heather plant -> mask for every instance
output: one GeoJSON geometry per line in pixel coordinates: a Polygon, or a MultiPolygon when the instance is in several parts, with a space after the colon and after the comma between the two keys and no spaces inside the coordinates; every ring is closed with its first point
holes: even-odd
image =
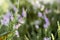
{"type": "Polygon", "coordinates": [[[60,40],[60,2],[59,4],[60,1],[58,0],[0,0],[0,40],[60,40]]]}

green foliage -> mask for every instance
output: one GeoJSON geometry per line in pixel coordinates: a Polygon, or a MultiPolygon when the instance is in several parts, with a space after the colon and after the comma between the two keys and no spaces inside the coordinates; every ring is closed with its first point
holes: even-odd
{"type": "MultiPolygon", "coordinates": [[[[58,31],[58,29],[60,30],[59,27],[58,23],[57,23],[58,20],[60,22],[60,12],[59,11],[60,11],[60,9],[59,9],[60,7],[58,9],[58,6],[59,6],[57,2],[54,2],[53,4],[50,4],[48,3],[48,4],[44,4],[42,2],[39,2],[41,4],[41,8],[35,7],[36,6],[36,4],[34,5],[32,3],[28,2],[28,0],[9,0],[10,1],[4,2],[4,4],[2,6],[0,6],[0,14],[1,16],[0,16],[0,38],[4,40],[43,40],[45,37],[52,39],[52,40],[58,40],[60,38],[60,32],[58,31]],[[14,17],[13,21],[11,21],[11,19],[9,20],[10,22],[9,23],[8,26],[6,26],[1,24],[1,19],[3,19],[3,15],[5,15],[7,11],[7,10],[10,11],[13,14],[13,17],[14,17]],[[48,19],[47,20],[49,20],[50,24],[47,29],[47,27],[45,29],[43,25],[46,23],[46,20],[44,19],[45,18],[45,15],[48,19]],[[27,16],[25,17],[22,16],[23,7],[26,12],[26,14],[27,16]],[[42,15],[42,17],[38,17],[38,12],[41,12],[42,15]],[[15,31],[18,31],[17,35],[19,33],[19,37],[17,37],[16,33],[15,33],[15,31]],[[16,25],[18,24],[21,24],[18,29],[18,30],[16,25]],[[20,15],[19,17],[21,16],[21,18],[19,18],[17,17],[17,14],[20,15]],[[43,8],[42,5],[44,6],[44,9],[42,11],[41,8],[43,8]],[[13,28],[15,24],[16,28],[15,29],[13,28]],[[38,23],[37,22],[35,23],[36,20],[38,20],[38,23]],[[38,25],[38,28],[36,28],[36,25],[38,25]],[[46,8],[48,13],[45,12],[46,11],[46,8]],[[51,12],[48,12],[49,10],[51,10],[51,12]],[[21,20],[19,23],[19,19],[21,20]],[[24,23],[22,21],[26,21],[24,23]],[[56,10],[58,10],[57,12],[56,10]],[[12,5],[11,4],[12,4],[12,5]],[[10,5],[11,5],[11,6],[10,5]],[[12,7],[11,6],[12,6],[12,7]],[[56,12],[55,11],[56,11],[56,12]],[[21,19],[22,18],[22,19],[21,19]]],[[[37,4],[38,5],[38,4],[37,4]]]]}

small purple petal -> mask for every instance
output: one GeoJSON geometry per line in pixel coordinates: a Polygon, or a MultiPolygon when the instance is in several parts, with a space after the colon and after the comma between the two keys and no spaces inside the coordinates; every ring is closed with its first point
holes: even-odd
{"type": "Polygon", "coordinates": [[[26,11],[25,12],[24,8],[22,8],[22,16],[25,17],[27,16],[26,11]]]}
{"type": "Polygon", "coordinates": [[[45,16],[47,15],[44,15],[44,19],[47,24],[50,24],[49,19],[45,16]]]}
{"type": "Polygon", "coordinates": [[[9,10],[3,17],[2,21],[1,19],[1,24],[7,26],[8,25],[10,20],[12,16],[11,12],[9,10]]]}
{"type": "Polygon", "coordinates": [[[14,12],[18,11],[18,10],[15,5],[14,6],[11,2],[10,6],[13,8],[14,12]]]}
{"type": "Polygon", "coordinates": [[[41,12],[38,12],[38,17],[43,17],[43,16],[41,12]]]}
{"type": "Polygon", "coordinates": [[[14,25],[13,28],[13,29],[17,29],[22,25],[20,24],[16,24],[18,25],[14,25]]]}
{"type": "Polygon", "coordinates": [[[14,18],[12,13],[9,11],[8,11],[5,16],[9,17],[9,19],[11,19],[12,22],[14,18]]]}
{"type": "Polygon", "coordinates": [[[10,18],[11,15],[12,17],[12,13],[10,11],[6,11],[8,12],[3,16],[6,17],[10,18]]]}
{"type": "Polygon", "coordinates": [[[50,24],[50,23],[47,17],[45,16],[47,15],[44,15],[44,19],[46,23],[43,25],[44,28],[48,28],[50,24]]]}
{"type": "Polygon", "coordinates": [[[9,19],[3,19],[2,21],[1,19],[1,24],[7,26],[8,26],[9,22],[9,19]]]}
{"type": "Polygon", "coordinates": [[[44,24],[43,26],[46,30],[47,29],[49,25],[48,24],[44,24]]]}
{"type": "Polygon", "coordinates": [[[21,16],[19,20],[18,18],[18,22],[23,24],[24,22],[25,24],[25,21],[21,16]]]}
{"type": "Polygon", "coordinates": [[[19,23],[24,23],[26,21],[22,18],[24,17],[21,17],[18,13],[16,16],[19,23]]]}

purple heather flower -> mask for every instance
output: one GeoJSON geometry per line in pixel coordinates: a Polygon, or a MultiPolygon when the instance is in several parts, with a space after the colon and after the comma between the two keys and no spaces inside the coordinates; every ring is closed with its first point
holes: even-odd
{"type": "Polygon", "coordinates": [[[49,28],[47,27],[51,24],[50,23],[47,17],[45,16],[47,15],[44,15],[44,19],[46,23],[44,25],[43,24],[44,28],[49,28]]]}
{"type": "Polygon", "coordinates": [[[46,27],[47,29],[49,25],[46,23],[42,26],[46,29],[46,27]]]}
{"type": "Polygon", "coordinates": [[[25,21],[21,16],[19,20],[18,18],[18,22],[23,24],[25,21]]]}
{"type": "Polygon", "coordinates": [[[6,11],[8,12],[4,15],[10,17],[12,13],[10,11],[6,11]]]}
{"type": "Polygon", "coordinates": [[[51,40],[51,38],[45,37],[44,36],[44,40],[51,40]]]}
{"type": "Polygon", "coordinates": [[[4,17],[1,21],[1,24],[7,26],[8,26],[9,22],[9,18],[8,17],[4,17]]]}
{"type": "Polygon", "coordinates": [[[20,24],[16,24],[18,25],[14,25],[13,28],[13,29],[17,29],[22,25],[20,24]]]}
{"type": "Polygon", "coordinates": [[[14,12],[18,11],[18,10],[14,4],[10,3],[11,8],[13,8],[14,12]]]}
{"type": "Polygon", "coordinates": [[[17,18],[19,23],[24,23],[26,21],[23,19],[24,18],[20,16],[20,14],[16,14],[17,18]]]}
{"type": "Polygon", "coordinates": [[[23,7],[22,9],[22,16],[25,17],[27,16],[26,11],[26,9],[25,11],[23,7]]]}
{"type": "Polygon", "coordinates": [[[4,15],[8,17],[9,17],[9,18],[12,22],[14,18],[12,13],[9,11],[4,15]]]}
{"type": "Polygon", "coordinates": [[[1,20],[1,24],[7,26],[8,25],[10,20],[12,16],[11,12],[8,11],[4,16],[3,14],[3,19],[1,20]]]}
{"type": "Polygon", "coordinates": [[[47,24],[50,24],[49,19],[45,16],[47,15],[44,15],[44,19],[47,24]]]}
{"type": "Polygon", "coordinates": [[[38,12],[38,17],[43,17],[43,16],[41,12],[38,12]]]}

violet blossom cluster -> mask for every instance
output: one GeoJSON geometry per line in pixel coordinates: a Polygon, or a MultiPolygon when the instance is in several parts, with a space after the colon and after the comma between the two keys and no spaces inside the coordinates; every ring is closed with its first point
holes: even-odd
{"type": "Polygon", "coordinates": [[[49,20],[46,16],[45,14],[44,17],[45,22],[44,26],[43,24],[44,28],[48,28],[48,27],[50,24],[49,20]]]}
{"type": "Polygon", "coordinates": [[[49,20],[46,15],[45,13],[44,15],[40,12],[38,12],[38,16],[39,18],[43,18],[45,20],[45,24],[43,26],[45,29],[48,28],[48,27],[50,24],[49,20]]]}
{"type": "MultiPolygon", "coordinates": [[[[26,23],[25,22],[24,18],[26,18],[27,14],[26,16],[26,11],[23,7],[22,10],[22,15],[18,14],[18,12],[16,13],[16,12],[18,9],[14,6],[11,5],[15,13],[14,14],[17,14],[15,16],[16,16],[18,23],[17,24],[15,23],[11,25],[13,25],[13,29],[17,31],[16,32],[15,34],[18,36],[16,37],[20,37],[18,35],[18,31],[17,30],[21,25],[22,24],[26,23]],[[23,16],[23,17],[22,18],[22,16],[23,16]]],[[[8,10],[3,16],[1,20],[0,19],[1,25],[8,26],[9,26],[9,24],[10,22],[15,20],[15,18],[12,12],[11,12],[8,10]]]]}
{"type": "Polygon", "coordinates": [[[9,10],[4,16],[3,14],[3,18],[1,20],[1,24],[7,26],[9,25],[10,20],[13,21],[13,15],[9,10]]]}

